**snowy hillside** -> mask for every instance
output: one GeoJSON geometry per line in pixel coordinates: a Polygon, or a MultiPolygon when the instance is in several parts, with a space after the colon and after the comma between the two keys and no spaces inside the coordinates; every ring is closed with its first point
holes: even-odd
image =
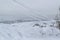
{"type": "Polygon", "coordinates": [[[0,23],[0,40],[60,40],[60,30],[54,27],[50,27],[51,24],[52,26],[53,21],[42,21],[40,22],[39,20],[38,22],[24,22],[20,23],[8,24],[4,24],[0,23]],[[45,26],[44,27],[34,26],[34,27],[32,26],[36,24],[37,23],[41,26],[45,26]],[[47,25],[44,24],[45,22],[46,24],[47,25]]]}

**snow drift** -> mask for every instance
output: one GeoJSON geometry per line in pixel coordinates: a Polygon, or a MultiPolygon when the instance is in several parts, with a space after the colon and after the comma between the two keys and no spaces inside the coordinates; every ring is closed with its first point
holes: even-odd
{"type": "Polygon", "coordinates": [[[53,39],[56,40],[59,40],[60,38],[60,30],[55,27],[50,27],[50,25],[52,21],[46,21],[48,22],[44,21],[45,22],[42,21],[40,22],[26,22],[20,23],[8,24],[4,24],[0,23],[0,40],[41,40],[39,39],[44,40],[46,39],[47,40],[53,39]],[[33,25],[36,23],[43,25],[45,24],[43,23],[47,23],[46,26],[47,27],[41,27],[37,26],[33,27],[33,25]],[[57,38],[58,38],[59,39],[57,39],[57,38]]]}

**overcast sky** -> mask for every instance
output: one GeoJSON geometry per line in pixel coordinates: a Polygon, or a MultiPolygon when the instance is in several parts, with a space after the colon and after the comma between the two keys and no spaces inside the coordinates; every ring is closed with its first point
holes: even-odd
{"type": "Polygon", "coordinates": [[[15,0],[17,1],[13,0],[0,0],[0,17],[5,19],[6,18],[10,18],[8,17],[13,18],[19,18],[17,19],[21,18],[21,20],[24,16],[26,18],[33,17],[34,19],[35,16],[39,17],[46,16],[44,17],[49,17],[50,18],[54,17],[54,14],[55,16],[58,12],[58,9],[60,4],[60,0],[15,0]],[[41,16],[41,15],[42,15],[42,16],[41,16]]]}

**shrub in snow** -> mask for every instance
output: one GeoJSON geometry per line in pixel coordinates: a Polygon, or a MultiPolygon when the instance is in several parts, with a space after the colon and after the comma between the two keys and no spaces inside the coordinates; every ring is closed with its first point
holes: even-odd
{"type": "Polygon", "coordinates": [[[37,26],[40,27],[40,24],[37,23],[33,25],[33,27],[37,26]]]}

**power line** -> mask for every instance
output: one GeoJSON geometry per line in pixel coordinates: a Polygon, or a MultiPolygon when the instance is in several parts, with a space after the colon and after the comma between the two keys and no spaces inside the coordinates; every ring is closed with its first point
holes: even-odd
{"type": "MultiPolygon", "coordinates": [[[[30,10],[31,12],[36,14],[36,12],[32,12],[34,11],[29,7],[23,4],[22,3],[15,0],[12,0],[22,6],[24,8],[26,8],[30,10]]],[[[43,19],[43,18],[41,18],[34,16],[34,17],[39,19],[43,19]]],[[[44,17],[44,18],[44,21],[46,17],[45,17],[41,15],[39,16],[44,17]]]]}

